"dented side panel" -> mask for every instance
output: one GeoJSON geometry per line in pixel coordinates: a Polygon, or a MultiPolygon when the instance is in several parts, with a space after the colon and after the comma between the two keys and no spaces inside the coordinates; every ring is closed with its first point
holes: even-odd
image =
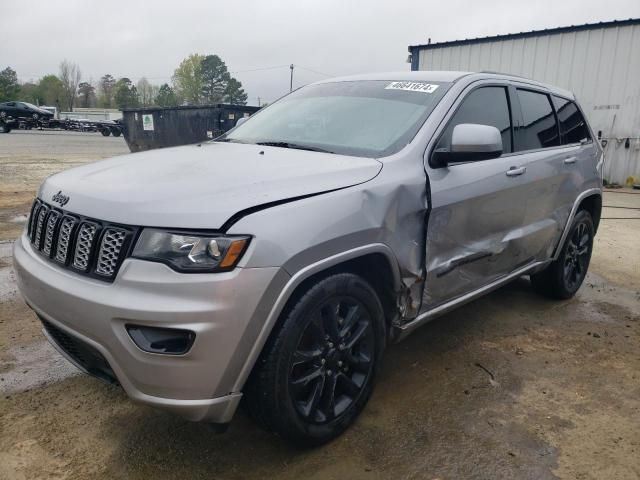
{"type": "Polygon", "coordinates": [[[526,263],[520,243],[522,236],[518,231],[524,216],[524,204],[521,197],[524,177],[506,177],[505,172],[513,166],[519,166],[516,157],[506,157],[484,162],[470,163],[455,165],[430,172],[430,180],[433,202],[426,242],[426,281],[421,309],[426,310],[497,279],[511,271],[515,265],[526,263]]]}
{"type": "Polygon", "coordinates": [[[262,267],[278,265],[283,267],[292,275],[306,266],[344,251],[371,243],[383,243],[392,249],[401,281],[398,291],[415,288],[413,308],[417,310],[420,301],[425,232],[424,223],[427,209],[426,188],[426,177],[421,159],[421,152],[417,152],[413,158],[402,161],[384,163],[383,173],[367,183],[277,206],[242,218],[230,229],[228,233],[251,232],[256,236],[256,241],[252,243],[252,248],[242,260],[241,265],[246,268],[262,267]],[[313,215],[305,215],[300,212],[313,212],[313,215]]]}

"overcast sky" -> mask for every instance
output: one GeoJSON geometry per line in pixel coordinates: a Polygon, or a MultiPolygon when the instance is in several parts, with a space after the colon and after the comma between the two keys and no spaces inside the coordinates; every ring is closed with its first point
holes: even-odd
{"type": "Polygon", "coordinates": [[[135,81],[144,75],[153,83],[169,82],[173,71],[184,57],[191,53],[218,54],[244,86],[251,104],[256,104],[259,96],[264,101],[272,101],[289,90],[289,64],[294,63],[294,87],[331,76],[374,71],[409,70],[407,45],[425,43],[429,37],[435,42],[634,17],[640,17],[640,0],[491,0],[473,1],[451,0],[438,1],[400,0],[230,0],[226,2],[209,0],[153,1],[129,0],[41,0],[0,0],[0,70],[11,65],[21,81],[36,80],[47,73],[57,73],[60,61],[66,58],[80,65],[84,80],[96,80],[105,73],[128,77],[135,81]]]}

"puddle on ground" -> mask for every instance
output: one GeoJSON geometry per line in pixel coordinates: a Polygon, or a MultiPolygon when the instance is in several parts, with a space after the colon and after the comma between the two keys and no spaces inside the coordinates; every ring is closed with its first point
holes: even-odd
{"type": "Polygon", "coordinates": [[[11,217],[8,222],[22,224],[26,223],[28,218],[27,215],[23,214],[22,214],[11,217]]]}
{"type": "Polygon", "coordinates": [[[12,262],[12,250],[13,242],[7,242],[3,243],[0,243],[0,303],[8,301],[14,298],[17,294],[17,290],[13,270],[11,266],[12,262]]]}

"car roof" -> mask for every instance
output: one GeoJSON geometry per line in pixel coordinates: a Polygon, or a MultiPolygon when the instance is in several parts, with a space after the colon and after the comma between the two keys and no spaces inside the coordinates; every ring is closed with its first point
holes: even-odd
{"type": "Polygon", "coordinates": [[[353,81],[423,81],[444,82],[453,83],[463,78],[470,82],[485,79],[508,80],[516,81],[528,84],[545,89],[555,94],[575,100],[573,93],[567,90],[558,87],[515,75],[497,72],[482,71],[478,72],[456,71],[393,71],[391,72],[386,72],[362,74],[332,78],[316,82],[316,84],[353,81]]]}
{"type": "Polygon", "coordinates": [[[448,71],[396,71],[392,72],[387,72],[362,74],[332,78],[320,81],[315,83],[326,83],[344,81],[364,81],[369,80],[373,81],[377,80],[382,81],[424,81],[447,82],[453,82],[462,77],[470,74],[470,72],[448,71]]]}

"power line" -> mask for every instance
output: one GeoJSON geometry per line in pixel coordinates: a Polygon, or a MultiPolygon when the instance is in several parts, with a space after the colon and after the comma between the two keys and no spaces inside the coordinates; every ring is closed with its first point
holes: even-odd
{"type": "Polygon", "coordinates": [[[305,70],[327,77],[331,77],[336,75],[327,74],[307,67],[302,66],[298,64],[295,64],[296,67],[305,70]]]}

